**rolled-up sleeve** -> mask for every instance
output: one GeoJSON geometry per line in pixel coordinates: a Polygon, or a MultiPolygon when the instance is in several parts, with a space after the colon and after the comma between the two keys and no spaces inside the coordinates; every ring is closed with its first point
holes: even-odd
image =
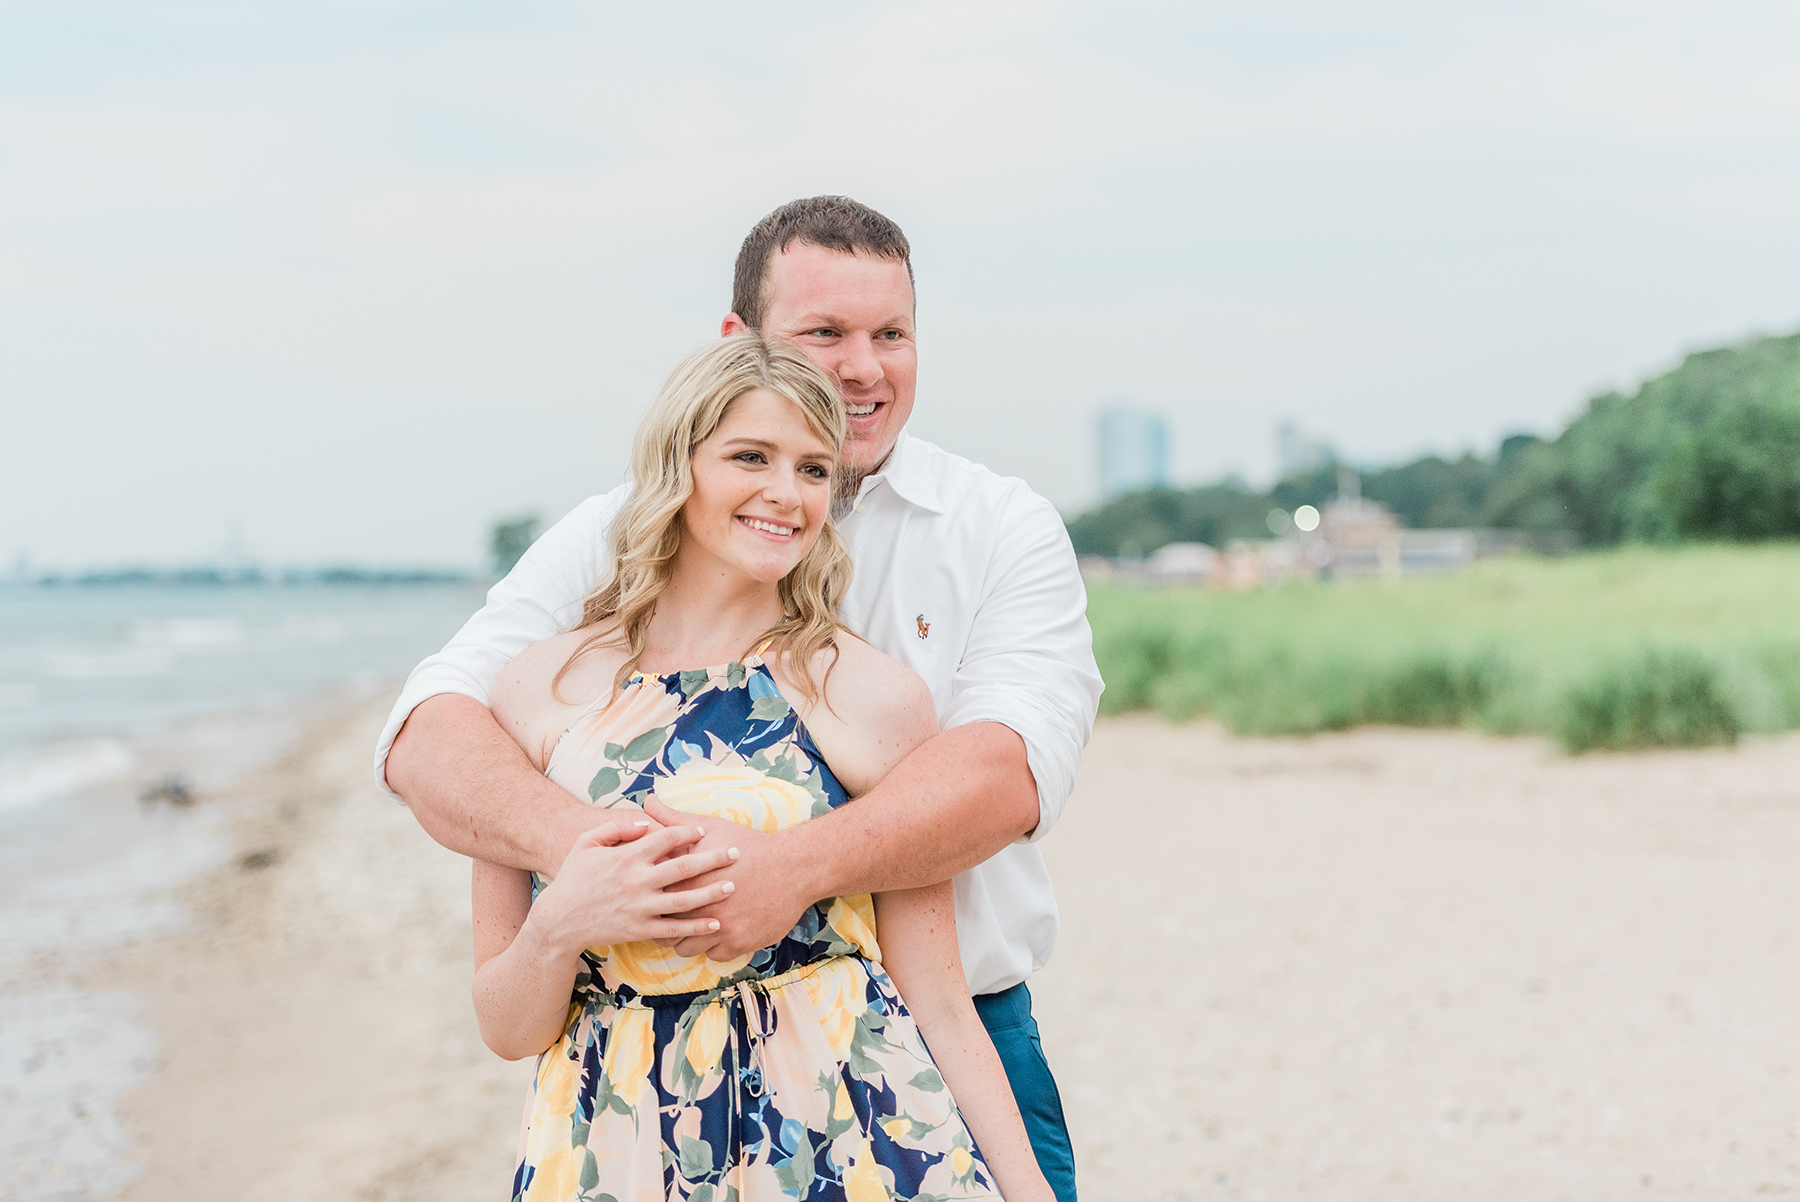
{"type": "Polygon", "coordinates": [[[941,718],[945,728],[974,722],[999,721],[1023,739],[1039,796],[1039,823],[1023,841],[1034,842],[1044,837],[1057,820],[1073,787],[1082,752],[1091,733],[1103,685],[1093,655],[1084,588],[1070,540],[1059,515],[1047,501],[1022,489],[1009,504],[996,532],[988,577],[955,678],[950,702],[941,718]]]}
{"type": "Polygon", "coordinates": [[[374,772],[379,787],[397,800],[402,800],[386,782],[385,767],[393,742],[413,710],[428,697],[450,692],[470,697],[486,706],[501,669],[525,647],[571,628],[578,622],[583,599],[605,571],[608,528],[628,490],[624,487],[584,502],[543,534],[527,551],[510,573],[490,590],[484,605],[441,650],[423,661],[412,671],[383,728],[375,751],[374,772]]]}

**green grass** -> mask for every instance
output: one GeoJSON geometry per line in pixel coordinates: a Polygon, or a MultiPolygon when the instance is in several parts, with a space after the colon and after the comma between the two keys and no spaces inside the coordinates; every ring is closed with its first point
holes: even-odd
{"type": "Polygon", "coordinates": [[[1306,733],[1372,723],[1551,734],[1570,750],[1732,743],[1741,733],[1800,728],[1800,545],[1631,548],[1559,559],[1517,558],[1485,562],[1459,573],[1397,581],[1357,580],[1242,593],[1093,585],[1088,608],[1106,689],[1103,712],[1154,709],[1176,720],[1208,713],[1242,734],[1306,733]]]}

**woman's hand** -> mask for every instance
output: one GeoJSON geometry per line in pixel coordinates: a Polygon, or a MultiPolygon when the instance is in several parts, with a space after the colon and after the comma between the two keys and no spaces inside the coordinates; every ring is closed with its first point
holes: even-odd
{"type": "Polygon", "coordinates": [[[651,939],[678,939],[715,932],[720,925],[715,918],[670,918],[718,902],[736,887],[727,879],[684,890],[671,888],[696,876],[721,869],[740,858],[737,847],[723,847],[686,854],[677,854],[705,836],[700,826],[653,827],[654,823],[613,821],[590,830],[578,839],[548,887],[538,896],[525,921],[525,932],[553,955],[572,956],[586,948],[651,939]]]}

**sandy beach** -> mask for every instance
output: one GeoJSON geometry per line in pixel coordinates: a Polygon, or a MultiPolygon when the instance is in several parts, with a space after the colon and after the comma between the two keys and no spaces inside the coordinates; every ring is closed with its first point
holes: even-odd
{"type": "MultiPolygon", "coordinates": [[[[1063,1084],[1086,1199],[1738,1199],[1800,1189],[1800,737],[1752,741],[1734,750],[1567,759],[1538,741],[1381,729],[1302,740],[1237,740],[1212,727],[1129,718],[1099,725],[1066,818],[1046,843],[1066,923],[1055,961],[1032,982],[1046,1047],[1063,1084]]],[[[466,863],[429,843],[407,813],[376,794],[365,766],[383,704],[324,721],[293,755],[206,806],[232,806],[233,865],[190,889],[192,929],[68,971],[74,986],[136,993],[157,1039],[156,1071],[122,1103],[142,1172],[124,1200],[494,1199],[506,1195],[528,1066],[499,1062],[480,1045],[470,1011],[466,863]]]]}

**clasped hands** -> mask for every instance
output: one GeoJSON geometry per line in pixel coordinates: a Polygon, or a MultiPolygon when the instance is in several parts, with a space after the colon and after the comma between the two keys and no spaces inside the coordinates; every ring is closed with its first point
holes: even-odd
{"type": "Polygon", "coordinates": [[[793,882],[777,870],[774,837],[716,817],[701,818],[671,809],[652,794],[646,799],[642,816],[617,817],[582,834],[533,908],[535,923],[560,929],[578,946],[596,946],[650,939],[683,955],[729,960],[774,943],[792,928],[812,899],[797,896],[793,882]]]}

